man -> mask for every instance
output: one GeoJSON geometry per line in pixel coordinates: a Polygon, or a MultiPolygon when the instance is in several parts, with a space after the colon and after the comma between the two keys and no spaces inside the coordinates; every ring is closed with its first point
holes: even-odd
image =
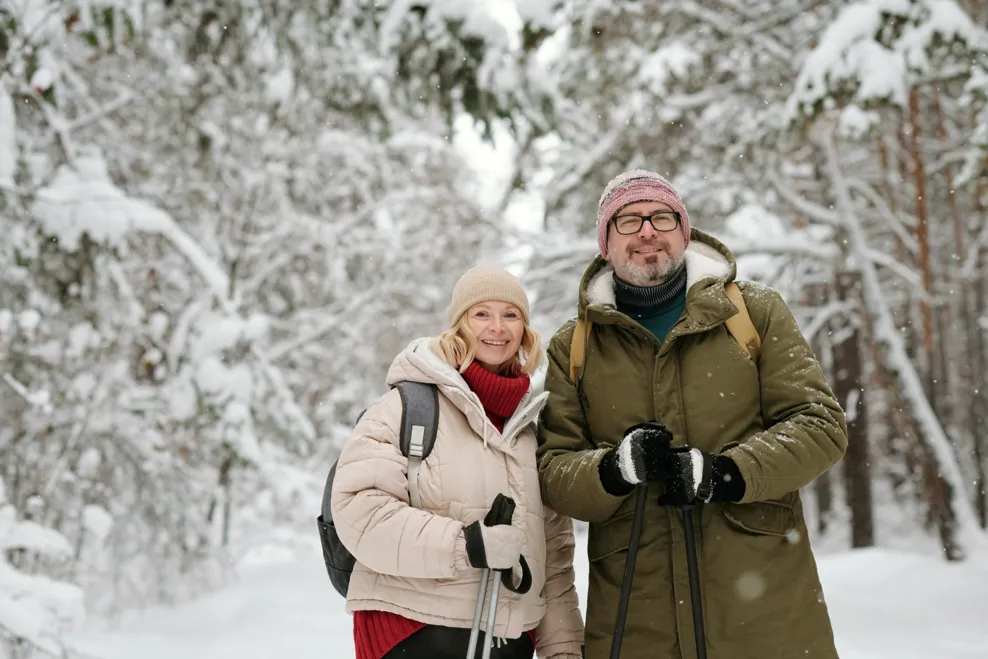
{"type": "Polygon", "coordinates": [[[708,659],[833,659],[837,658],[830,621],[809,542],[798,491],[841,459],[847,444],[846,420],[792,314],[777,292],[752,282],[737,282],[762,348],[749,356],[724,325],[738,310],[725,291],[736,275],[734,258],[723,244],[690,226],[686,207],[672,186],[656,173],[637,170],[623,173],[607,185],[598,205],[598,255],[586,271],[580,285],[578,318],[590,323],[582,367],[574,383],[570,373],[570,351],[576,322],[566,323],[550,341],[546,388],[551,393],[539,425],[539,462],[544,502],[561,514],[590,522],[588,542],[590,569],[586,608],[586,658],[597,659],[609,656],[635,508],[634,489],[647,488],[647,500],[622,648],[621,659],[693,659],[697,658],[683,510],[692,508],[708,659]]]}

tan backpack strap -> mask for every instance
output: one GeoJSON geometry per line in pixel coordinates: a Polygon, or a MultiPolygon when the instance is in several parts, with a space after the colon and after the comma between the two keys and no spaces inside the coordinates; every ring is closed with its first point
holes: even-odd
{"type": "Polygon", "coordinates": [[[592,326],[592,322],[579,317],[574,329],[571,341],[569,361],[570,379],[573,384],[578,384],[578,380],[583,366],[586,350],[587,342],[592,326]]]}
{"type": "Polygon", "coordinates": [[[736,283],[732,282],[726,284],[725,289],[728,297],[739,311],[726,321],[727,329],[744,353],[753,360],[757,360],[760,354],[761,340],[751,319],[741,292],[736,283]]]}

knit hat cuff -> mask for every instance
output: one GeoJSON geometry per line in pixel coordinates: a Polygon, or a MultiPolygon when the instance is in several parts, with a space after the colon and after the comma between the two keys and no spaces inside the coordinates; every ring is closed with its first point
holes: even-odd
{"type": "Polygon", "coordinates": [[[464,313],[477,303],[492,301],[499,301],[514,305],[519,309],[526,326],[530,324],[528,298],[521,284],[516,277],[504,269],[487,266],[477,266],[465,273],[455,285],[450,305],[447,314],[448,327],[453,327],[464,313]]]}

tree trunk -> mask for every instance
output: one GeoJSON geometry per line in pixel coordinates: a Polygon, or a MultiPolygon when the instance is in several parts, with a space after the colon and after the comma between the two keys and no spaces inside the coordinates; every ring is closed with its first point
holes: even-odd
{"type": "Polygon", "coordinates": [[[231,475],[234,464],[235,455],[233,451],[228,449],[227,455],[220,467],[218,484],[224,497],[223,508],[223,522],[221,538],[221,543],[223,547],[227,547],[229,542],[229,535],[231,523],[232,507],[231,502],[232,498],[231,475]]]}
{"type": "Polygon", "coordinates": [[[942,496],[943,490],[935,482],[939,477],[931,452],[922,440],[918,423],[910,413],[910,406],[902,394],[902,390],[895,374],[890,372],[886,365],[887,347],[876,341],[872,327],[866,322],[862,329],[867,349],[875,365],[875,377],[886,394],[894,435],[900,438],[905,450],[909,472],[920,485],[928,507],[927,524],[938,529],[942,544],[949,557],[950,553],[946,548],[954,546],[951,533],[949,498],[942,496]],[[942,495],[934,498],[932,492],[937,492],[942,495]]]}
{"type": "MultiPolygon", "coordinates": [[[[884,135],[880,135],[875,138],[882,173],[881,182],[881,188],[893,216],[898,213],[898,200],[895,192],[897,188],[892,179],[892,171],[890,167],[889,156],[884,135]]],[[[909,258],[909,251],[897,233],[894,237],[896,256],[900,263],[907,263],[909,258]]],[[[905,165],[904,161],[900,161],[900,175],[905,181],[905,175],[903,171],[905,165]]]]}
{"type": "MultiPolygon", "coordinates": [[[[919,308],[913,296],[906,295],[901,312],[902,322],[896,325],[903,334],[908,355],[915,361],[921,353],[919,328],[922,324],[921,319],[916,312],[919,308]]],[[[903,209],[906,205],[904,193],[907,183],[910,179],[910,164],[904,155],[911,153],[905,121],[900,121],[897,132],[899,143],[899,156],[898,161],[899,179],[897,189],[903,190],[903,209]]],[[[898,205],[897,196],[893,193],[891,198],[893,213],[898,205]]],[[[908,259],[904,262],[916,267],[915,262],[910,254],[908,259]]]]}
{"type": "MultiPolygon", "coordinates": [[[[874,527],[867,411],[862,373],[862,356],[860,348],[860,327],[854,327],[855,321],[851,318],[853,332],[836,347],[835,361],[836,373],[834,392],[846,412],[848,425],[848,446],[844,461],[844,482],[847,500],[852,515],[851,528],[853,549],[874,546],[874,527]]],[[[854,307],[860,310],[861,273],[844,271],[838,274],[836,279],[837,295],[842,302],[854,302],[854,307]]],[[[863,324],[864,318],[856,324],[863,324]]]]}
{"type": "Polygon", "coordinates": [[[913,164],[913,174],[915,190],[915,205],[917,221],[916,233],[919,245],[920,257],[920,267],[923,289],[927,297],[919,302],[922,316],[922,352],[924,372],[924,381],[927,397],[935,406],[936,392],[934,370],[934,327],[933,312],[930,302],[933,294],[928,221],[927,212],[925,171],[923,162],[921,124],[918,87],[912,86],[909,93],[909,110],[910,132],[909,148],[913,164]]]}
{"type": "Polygon", "coordinates": [[[985,460],[988,449],[988,384],[988,363],[986,363],[986,351],[985,330],[980,327],[979,319],[985,317],[986,309],[985,299],[986,289],[984,278],[988,273],[985,263],[985,251],[980,251],[973,257],[979,260],[974,266],[974,275],[968,295],[965,296],[966,308],[971,314],[968,338],[970,364],[975,375],[972,384],[972,394],[969,399],[970,405],[969,424],[973,446],[972,458],[974,462],[975,484],[975,509],[982,528],[988,528],[988,483],[985,460]]]}
{"type": "MultiPolygon", "coordinates": [[[[900,462],[904,463],[909,471],[913,471],[909,452],[902,450],[903,437],[895,430],[896,424],[893,418],[897,413],[888,400],[887,384],[883,384],[884,372],[873,351],[869,351],[875,365],[876,390],[884,392],[885,399],[882,411],[885,421],[886,435],[883,441],[886,453],[893,464],[900,462]]],[[[893,181],[893,171],[891,165],[885,136],[879,135],[876,139],[878,155],[882,172],[882,191],[893,215],[897,215],[899,205],[896,190],[900,189],[902,181],[908,180],[905,159],[898,159],[899,182],[893,181]]],[[[890,310],[897,329],[903,336],[907,346],[913,346],[915,331],[910,321],[911,311],[910,297],[906,296],[905,307],[892,306],[890,310]]],[[[889,475],[893,495],[901,500],[904,487],[909,481],[903,473],[896,469],[889,469],[889,475]]],[[[911,256],[908,249],[899,236],[895,235],[895,252],[898,263],[911,263],[911,256]]],[[[901,149],[905,149],[905,139],[900,125],[896,132],[901,144],[901,149]]]]}
{"type": "MultiPolygon", "coordinates": [[[[988,248],[981,246],[973,256],[976,260],[973,264],[972,290],[970,299],[974,325],[971,329],[973,367],[975,376],[971,415],[974,447],[973,457],[975,461],[976,479],[975,491],[977,512],[982,528],[988,528],[988,466],[988,373],[988,329],[980,325],[981,319],[988,318],[988,286],[984,280],[988,275],[988,248]]],[[[975,217],[983,218],[987,209],[984,202],[988,194],[988,177],[982,175],[976,188],[975,217]]],[[[988,170],[988,155],[984,160],[984,167],[988,170]]]]}
{"type": "Polygon", "coordinates": [[[931,511],[935,514],[945,555],[950,560],[958,560],[988,551],[988,540],[980,526],[970,500],[967,496],[964,478],[955,453],[928,399],[923,393],[922,379],[905,352],[901,336],[895,329],[884,291],[869,252],[868,236],[859,218],[842,170],[834,134],[825,123],[823,130],[816,131],[814,138],[826,152],[829,175],[837,202],[836,207],[850,239],[846,242],[862,275],[864,303],[861,307],[870,313],[877,354],[886,368],[895,374],[899,387],[889,387],[895,406],[903,416],[911,416],[920,430],[919,437],[914,431],[909,438],[910,424],[903,424],[902,433],[915,445],[921,446],[927,457],[925,485],[931,511]]]}
{"type": "MultiPolygon", "coordinates": [[[[950,417],[958,428],[970,427],[966,418],[969,407],[968,401],[973,391],[970,363],[963,355],[966,335],[977,328],[970,323],[970,311],[962,282],[955,280],[965,258],[966,248],[965,227],[958,204],[958,197],[954,188],[954,173],[952,165],[948,163],[944,168],[945,194],[953,231],[954,252],[950,267],[944,270],[945,293],[951,303],[943,306],[938,318],[939,354],[938,374],[941,380],[939,388],[944,394],[940,399],[951,403],[940,407],[941,413],[947,413],[949,406],[950,417]],[[948,328],[953,328],[957,335],[947,340],[948,328]]],[[[932,101],[942,150],[947,147],[949,136],[941,100],[940,89],[935,86],[932,91],[932,101]]],[[[967,449],[967,443],[974,439],[970,437],[957,438],[967,449]]]]}
{"type": "MultiPolygon", "coordinates": [[[[959,262],[964,258],[965,242],[964,236],[965,232],[963,222],[958,205],[954,187],[954,177],[952,164],[947,163],[944,168],[944,175],[947,197],[947,205],[952,223],[955,245],[954,261],[959,262]]],[[[938,88],[933,88],[932,98],[938,126],[938,132],[942,147],[946,147],[949,137],[940,97],[940,92],[938,88]]]]}
{"type": "Polygon", "coordinates": [[[969,13],[975,25],[984,25],[984,19],[988,19],[988,16],[982,16],[983,4],[981,0],[970,0],[970,6],[969,13]]]}

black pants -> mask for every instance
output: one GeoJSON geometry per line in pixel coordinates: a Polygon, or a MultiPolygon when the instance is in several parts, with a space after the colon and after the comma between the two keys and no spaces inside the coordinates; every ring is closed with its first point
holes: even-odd
{"type": "MultiPolygon", "coordinates": [[[[385,655],[384,659],[465,659],[470,637],[470,629],[454,628],[438,626],[427,626],[406,639],[385,655]]],[[[494,638],[486,642],[495,642],[490,655],[491,659],[533,659],[534,649],[529,633],[523,633],[520,638],[506,640],[498,647],[494,638]]],[[[481,629],[475,656],[480,659],[482,655],[486,634],[481,629]]]]}

